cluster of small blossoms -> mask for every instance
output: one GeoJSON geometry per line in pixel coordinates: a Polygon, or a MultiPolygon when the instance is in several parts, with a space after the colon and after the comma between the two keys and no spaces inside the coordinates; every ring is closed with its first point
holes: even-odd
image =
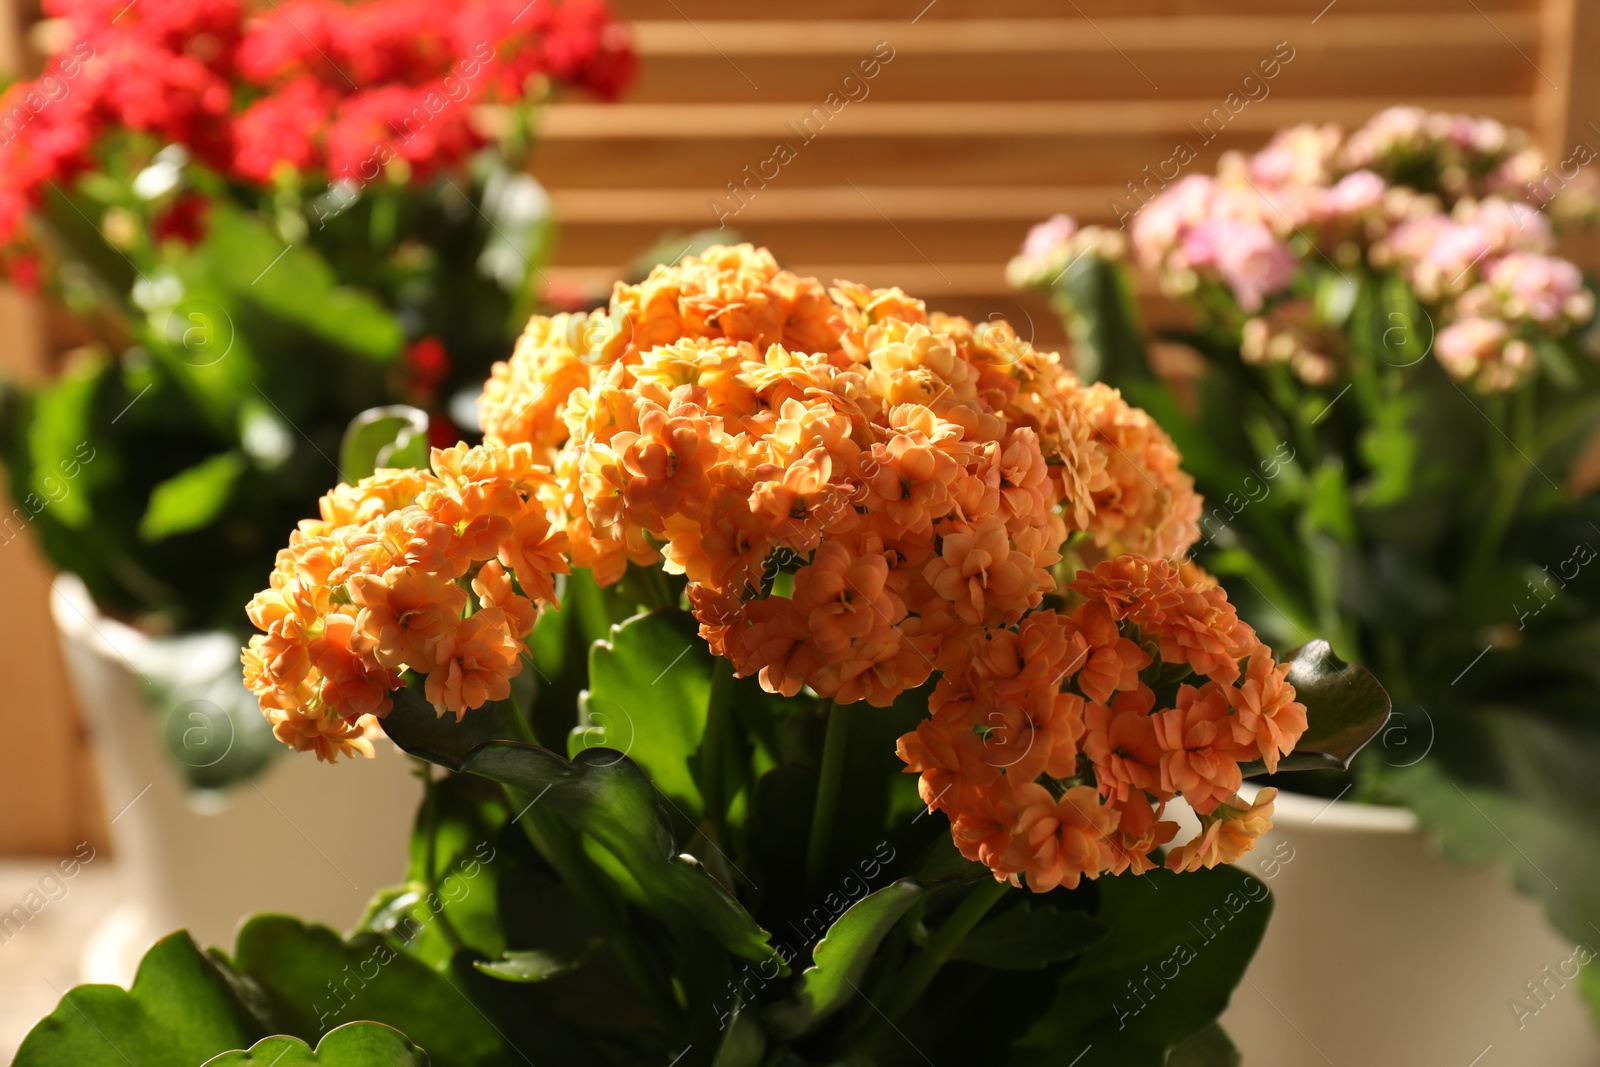
{"type": "Polygon", "coordinates": [[[773,692],[884,706],[939,672],[927,722],[898,746],[932,806],[948,812],[961,851],[1039,892],[1107,872],[1145,872],[1174,832],[1161,807],[1181,794],[1203,818],[1203,834],[1170,854],[1180,870],[1226,862],[1248,848],[1270,820],[1271,793],[1240,801],[1241,762],[1275,763],[1306,727],[1286,674],[1203,573],[1168,561],[1193,545],[1200,502],[1169,438],[1110,387],[1080,385],[1055,354],[1037,352],[1004,323],[974,324],[934,313],[899,290],[822,283],[781,270],[766,250],[719,246],[616,290],[607,310],[533,319],[510,360],[496,366],[480,406],[486,444],[433,451],[432,472],[386,471],[328,494],[319,521],[303,522],[248,614],[263,632],[244,650],[245,675],[280,739],[328,758],[371,750],[367,736],[397,687],[417,677],[434,708],[457,715],[506,696],[539,607],[554,600],[554,575],[581,565],[605,586],[640,566],[685,576],[685,596],[712,651],[773,692]],[[1062,558],[1081,559],[1071,613],[1042,607],[1045,594],[1066,595],[1062,558]]]}
{"type": "MultiPolygon", "coordinates": [[[[24,222],[53,186],[70,188],[85,171],[137,172],[160,147],[173,146],[233,182],[270,191],[287,179],[365,184],[382,174],[394,182],[419,181],[461,164],[488,140],[476,121],[478,104],[516,104],[552,83],[580,86],[609,99],[631,79],[634,57],[628,33],[601,0],[467,0],[445,7],[422,0],[299,0],[260,8],[234,0],[172,0],[134,4],[95,0],[44,0],[44,10],[64,32],[41,77],[12,85],[0,98],[0,243],[26,237],[24,222]]],[[[169,195],[155,229],[181,233],[195,230],[198,197],[193,193],[169,195]]]]}
{"type": "Polygon", "coordinates": [[[372,755],[370,736],[392,705],[391,692],[415,678],[424,679],[424,694],[439,713],[455,716],[507,696],[540,607],[554,601],[554,575],[567,572],[564,534],[548,520],[556,486],[529,446],[457,446],[432,453],[432,471],[382,470],[352,486],[341,485],[321,499],[321,519],[303,521],[279,554],[269,587],[252,599],[246,611],[260,631],[243,651],[244,677],[281,742],[330,762],[344,755],[372,755]]]}
{"type": "Polygon", "coordinates": [[[1282,666],[1236,613],[1215,583],[1189,567],[1127,554],[1082,572],[1069,588],[1081,599],[1070,612],[1037,611],[1012,628],[988,631],[966,664],[941,676],[930,702],[931,717],[899,742],[899,755],[920,778],[920,793],[929,808],[948,812],[956,845],[966,857],[1038,892],[1108,873],[1142,873],[1157,865],[1150,854],[1173,839],[1178,826],[1162,817],[1166,804],[1181,795],[1201,818],[1202,833],[1167,853],[1165,866],[1177,871],[1237,860],[1269,825],[1275,790],[1261,790],[1253,804],[1240,799],[1241,764],[1258,760],[1272,770],[1306,729],[1306,717],[1282,666]]]}
{"type": "MultiPolygon", "coordinates": [[[[1131,250],[1139,266],[1157,273],[1165,292],[1202,301],[1216,318],[1240,330],[1242,355],[1251,362],[1286,362],[1305,382],[1322,386],[1342,372],[1346,355],[1340,324],[1321,321],[1311,300],[1319,276],[1364,265],[1374,270],[1399,272],[1438,328],[1432,351],[1451,375],[1487,391],[1510,389],[1535,370],[1532,340],[1564,333],[1590,319],[1595,307],[1576,266],[1555,256],[1552,220],[1574,224],[1592,223],[1598,206],[1595,175],[1576,168],[1589,159],[1566,161],[1556,174],[1522,133],[1491,120],[1397,108],[1385,111],[1348,137],[1336,126],[1298,126],[1284,130],[1255,155],[1225,154],[1215,176],[1190,175],[1166,187],[1132,218],[1131,250]]],[[[1092,227],[1074,233],[1069,221],[1055,219],[1038,226],[1010,270],[1018,284],[1042,286],[1051,267],[1082,246],[1092,227]]]]}
{"type": "Polygon", "coordinates": [[[479,410],[487,441],[543,448],[561,488],[572,561],[610,584],[633,563],[687,576],[687,598],[713,651],[775,693],[794,695],[804,686],[831,700],[885,705],[967,655],[987,632],[1015,625],[1051,591],[1068,534],[1084,533],[1087,553],[1176,553],[1194,541],[1199,503],[1169,438],[1109,387],[1082,387],[1054,354],[1037,352],[1002,323],[984,326],[932,313],[905,293],[839,282],[831,288],[780,269],[769,253],[746,246],[713,248],[632,286],[618,285],[606,311],[534,320],[510,361],[496,367],[479,410]]]}

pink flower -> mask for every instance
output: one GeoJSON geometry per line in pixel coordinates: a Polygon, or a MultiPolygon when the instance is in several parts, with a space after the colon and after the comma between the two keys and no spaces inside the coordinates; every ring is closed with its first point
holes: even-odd
{"type": "Polygon", "coordinates": [[[1057,214],[1046,221],[1038,224],[1031,228],[1024,242],[1022,254],[1030,259],[1045,259],[1059,246],[1070,240],[1078,230],[1077,222],[1071,217],[1064,214],[1057,214]]]}
{"type": "Polygon", "coordinates": [[[1182,255],[1191,268],[1214,267],[1232,291],[1241,309],[1252,314],[1261,309],[1264,297],[1285,289],[1294,275],[1295,260],[1291,251],[1260,222],[1229,218],[1217,218],[1205,221],[1191,231],[1182,243],[1182,255]]]}

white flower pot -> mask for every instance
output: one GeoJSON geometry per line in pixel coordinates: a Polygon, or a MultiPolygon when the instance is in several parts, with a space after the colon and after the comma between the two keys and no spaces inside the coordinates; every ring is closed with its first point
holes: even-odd
{"type": "Polygon", "coordinates": [[[1436,854],[1408,811],[1282,793],[1276,804],[1273,829],[1238,866],[1268,882],[1276,901],[1262,945],[1222,1022],[1250,1067],[1414,1067],[1430,1063],[1446,1067],[1591,1067],[1600,1062],[1600,1041],[1574,978],[1580,966],[1600,966],[1600,934],[1585,942],[1582,951],[1548,925],[1537,902],[1515,891],[1499,868],[1462,869],[1436,854]]]}
{"type": "Polygon", "coordinates": [[[355,923],[369,897],[403,877],[410,829],[422,792],[411,761],[391,745],[379,744],[377,758],[326,765],[307,754],[288,753],[272,761],[264,773],[223,793],[197,794],[188,789],[167,753],[157,715],[146,706],[133,670],[143,659],[150,640],[139,631],[101,614],[76,576],[62,574],[53,584],[51,604],[67,667],[99,763],[117,865],[126,888],[124,903],[106,917],[83,953],[83,980],[127,984],[147,945],[172,929],[187,928],[201,944],[231,947],[238,920],[261,911],[286,912],[345,930],[355,923]]]}

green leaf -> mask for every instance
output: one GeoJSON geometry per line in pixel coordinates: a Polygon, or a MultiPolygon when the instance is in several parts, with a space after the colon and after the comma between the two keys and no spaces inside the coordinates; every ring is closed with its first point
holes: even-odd
{"type": "Polygon", "coordinates": [[[1241,1067],[1243,1057],[1219,1023],[1213,1023],[1175,1047],[1167,1058],[1166,1067],[1241,1067]]]}
{"type": "Polygon", "coordinates": [[[609,641],[596,642],[590,650],[589,689],[579,697],[580,721],[568,740],[569,756],[599,746],[620,750],[643,768],[657,789],[674,803],[690,823],[698,821],[704,804],[695,773],[706,727],[713,661],[692,615],[684,611],[662,610],[632,618],[612,628],[609,641]]]}
{"type": "Polygon", "coordinates": [[[193,1067],[223,1052],[248,1046],[267,1032],[257,1017],[243,1005],[233,982],[219,963],[201,953],[187,933],[177,932],[156,943],[142,960],[130,991],[107,985],[83,985],[68,992],[54,1011],[31,1030],[14,1060],[16,1067],[146,1067],[193,1067]]]}
{"type": "Polygon", "coordinates": [[[231,1051],[206,1061],[203,1067],[428,1067],[430,1061],[427,1055],[400,1032],[388,1026],[373,1022],[353,1022],[335,1028],[322,1037],[314,1052],[303,1040],[288,1036],[274,1036],[263,1039],[247,1050],[231,1051]]]}
{"type": "Polygon", "coordinates": [[[1024,900],[979,925],[963,940],[950,959],[976,963],[996,970],[1032,970],[1069,959],[1080,954],[1105,936],[1105,926],[1083,912],[1033,905],[1024,900]]]}
{"type": "Polygon", "coordinates": [[[270,999],[277,1020],[286,1032],[309,1039],[347,1021],[370,1020],[401,1028],[430,1054],[438,1067],[521,1064],[523,1058],[495,1025],[473,1004],[457,979],[399,951],[384,938],[364,933],[346,941],[329,929],[285,916],[265,915],[250,919],[239,932],[233,965],[259,983],[270,999]]]}
{"type": "Polygon", "coordinates": [[[765,961],[773,955],[767,935],[737,900],[691,856],[681,855],[649,779],[637,765],[618,752],[600,748],[587,749],[569,761],[544,748],[511,741],[491,740],[463,750],[453,722],[441,730],[431,708],[397,700],[395,709],[382,722],[388,736],[409,753],[459,771],[474,773],[522,791],[607,852],[628,876],[619,886],[634,903],[670,924],[685,924],[705,930],[728,950],[750,960],[765,961]]]}
{"type": "Polygon", "coordinates": [[[1058,308],[1065,311],[1073,341],[1077,375],[1084,381],[1104,380],[1116,385],[1153,377],[1145,352],[1137,311],[1128,281],[1120,265],[1090,253],[1073,262],[1054,285],[1058,308]]]}
{"type": "Polygon", "coordinates": [[[181,271],[229,291],[227,299],[252,302],[279,318],[298,324],[322,339],[368,360],[390,360],[398,353],[405,336],[398,320],[369,292],[339,285],[333,269],[318,251],[306,244],[286,245],[255,215],[214,205],[207,218],[208,236],[181,271]]]}
{"type": "Polygon", "coordinates": [[[351,420],[342,439],[340,450],[340,474],[344,483],[353,484],[380,468],[403,468],[426,469],[429,463],[428,415],[420,409],[403,404],[368,409],[351,420]]]}
{"type": "MultiPolygon", "coordinates": [[[[92,516],[88,487],[100,478],[86,478],[74,485],[72,475],[90,473],[85,464],[101,458],[101,474],[109,464],[90,439],[104,441],[94,418],[96,397],[113,382],[114,369],[109,362],[97,359],[77,361],[59,379],[33,390],[31,409],[26,412],[25,432],[32,477],[26,487],[38,501],[49,501],[49,513],[57,521],[70,528],[81,528],[90,524],[92,516]]],[[[23,485],[13,480],[12,494],[31,511],[23,485]]]]}
{"type": "Polygon", "coordinates": [[[1076,1067],[1164,1067],[1168,1053],[1217,1020],[1255,952],[1273,907],[1266,884],[1229,866],[1181,874],[1158,869],[1138,877],[1105,877],[1097,881],[1101,906],[1096,917],[1110,929],[1107,937],[1083,954],[1060,981],[1053,1004],[1026,1035],[1014,1044],[1013,1067],[1057,1067],[1079,1057],[1076,1067]]]}
{"type": "Polygon", "coordinates": [[[473,964],[479,971],[507,981],[522,983],[536,983],[575,970],[582,965],[602,943],[598,938],[585,942],[554,949],[527,950],[508,952],[501,959],[492,961],[477,961],[473,964]]]}
{"type": "Polygon", "coordinates": [[[500,789],[472,776],[447,776],[430,784],[413,828],[405,883],[382,892],[369,904],[358,930],[389,935],[409,953],[441,971],[449,971],[457,950],[464,946],[493,959],[506,950],[506,931],[498,901],[504,880],[517,858],[509,853],[528,847],[519,833],[503,833],[508,815],[500,789]]]}
{"type": "Polygon", "coordinates": [[[927,890],[913,881],[901,879],[861,899],[841,914],[813,950],[814,963],[801,976],[794,999],[772,1005],[765,1013],[765,1019],[772,1031],[781,1038],[792,1039],[810,1030],[853,998],[882,941],[913,905],[923,898],[927,890]]]}
{"type": "Polygon", "coordinates": [[[240,478],[249,467],[245,458],[236,452],[218,454],[154,486],[139,528],[140,536],[149,542],[204,528],[222,515],[240,478]]]}
{"type": "MultiPolygon", "coordinates": [[[[1290,653],[1285,660],[1291,664],[1287,680],[1295,688],[1297,700],[1305,706],[1308,726],[1292,753],[1280,760],[1277,770],[1347,769],[1358,751],[1382,730],[1390,715],[1391,703],[1388,694],[1366,668],[1339,660],[1326,640],[1316,639],[1290,653]]],[[[1243,767],[1245,775],[1259,774],[1265,769],[1257,761],[1243,767]]]]}
{"type": "Polygon", "coordinates": [[[752,1011],[743,1006],[733,1011],[711,1067],[758,1067],[767,1048],[767,1037],[752,1011]]]}

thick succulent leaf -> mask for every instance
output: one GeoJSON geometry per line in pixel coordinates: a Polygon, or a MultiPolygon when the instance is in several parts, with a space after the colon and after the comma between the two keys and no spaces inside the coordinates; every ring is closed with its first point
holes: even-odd
{"type": "Polygon", "coordinates": [[[390,738],[406,752],[433,763],[459,770],[470,751],[487,742],[521,735],[511,718],[516,713],[509,701],[489,702],[471,712],[458,723],[453,715],[440,715],[428,702],[418,687],[407,685],[392,693],[393,709],[382,721],[382,726],[390,738]]]}
{"type": "Polygon", "coordinates": [[[481,972],[510,982],[527,983],[541,982],[553,977],[573,971],[582,965],[602,942],[594,939],[585,942],[548,949],[511,951],[500,959],[491,961],[475,961],[474,966],[481,972]]]}
{"type": "Polygon", "coordinates": [[[425,963],[397,950],[386,939],[364,933],[344,941],[334,931],[284,916],[263,915],[249,920],[240,931],[232,965],[259,983],[271,1001],[275,1020],[285,1032],[311,1041],[344,1022],[369,1020],[400,1028],[429,1053],[436,1067],[499,1067],[522,1063],[522,1056],[490,1019],[476,1006],[454,976],[433,970],[425,963]]]}
{"type": "Polygon", "coordinates": [[[202,953],[186,932],[177,932],[156,943],[143,958],[130,991],[108,985],[85,985],[69,991],[54,1011],[35,1026],[24,1041],[13,1063],[19,1067],[123,1067],[130,1063],[143,1067],[193,1067],[225,1051],[247,1047],[268,1032],[257,1013],[246,1008],[237,976],[228,975],[221,964],[202,953]]]}
{"type": "Polygon", "coordinates": [[[369,904],[357,930],[390,935],[396,945],[440,971],[447,971],[457,950],[463,945],[493,959],[506,950],[505,927],[499,905],[504,876],[520,857],[506,855],[520,844],[525,855],[527,847],[518,834],[503,832],[508,814],[501,789],[479,778],[450,775],[432,783],[419,810],[413,832],[405,883],[380,892],[369,904]]]}
{"type": "Polygon", "coordinates": [[[403,404],[368,409],[357,416],[348,424],[341,442],[339,464],[342,481],[351,484],[371,475],[377,468],[426,468],[429,462],[428,415],[420,409],[403,404]]]}
{"type": "Polygon", "coordinates": [[[767,1036],[751,1010],[739,1009],[731,1013],[711,1067],[758,1067],[767,1048],[767,1036]]]}
{"type": "Polygon", "coordinates": [[[570,762],[549,750],[513,742],[491,742],[473,751],[463,763],[463,769],[520,789],[556,811],[561,819],[605,848],[627,871],[639,889],[634,902],[669,923],[687,923],[704,929],[728,950],[749,960],[764,961],[773,955],[767,935],[738,901],[691,856],[680,854],[649,779],[633,761],[610,749],[587,749],[570,762]]]}
{"type": "Polygon", "coordinates": [[[322,1037],[314,1049],[298,1038],[280,1035],[266,1038],[246,1050],[230,1051],[205,1062],[204,1067],[429,1067],[429,1057],[400,1032],[383,1024],[371,1022],[354,1022],[337,1027],[322,1037]]]}
{"type": "Polygon", "coordinates": [[[1033,970],[1079,955],[1106,935],[1106,927],[1082,911],[1059,909],[1043,905],[1035,907],[1026,899],[985,921],[965,937],[950,959],[976,963],[996,970],[1033,970]]]}
{"type": "Polygon", "coordinates": [[[1167,1060],[1166,1067],[1242,1067],[1242,1055],[1219,1023],[1214,1023],[1189,1038],[1173,1049],[1167,1060]]]}
{"type": "Polygon", "coordinates": [[[586,749],[600,747],[621,751],[645,770],[658,790],[692,823],[700,818],[703,802],[697,778],[700,748],[704,740],[714,661],[691,614],[682,611],[662,610],[634,617],[611,629],[609,640],[597,642],[590,649],[589,688],[579,699],[580,722],[569,737],[568,750],[572,757],[586,749]]]}
{"type": "Polygon", "coordinates": [[[604,849],[630,876],[621,887],[637,905],[668,923],[687,923],[705,930],[728,950],[747,959],[763,961],[773,956],[766,934],[742,905],[692,857],[679,854],[669,823],[657,801],[658,795],[643,771],[622,753],[602,748],[589,748],[570,761],[542,747],[494,739],[461,752],[461,740],[447,729],[441,730],[426,705],[403,714],[398,699],[395,710],[383,721],[387,734],[409,753],[459,771],[470,772],[518,789],[604,849]]]}
{"type": "Polygon", "coordinates": [[[1109,928],[1108,936],[1083,954],[1061,979],[1054,1003],[1014,1048],[1014,1067],[1057,1067],[1078,1057],[1077,1067],[1163,1067],[1170,1052],[1218,1019],[1256,950],[1273,906],[1266,884],[1229,866],[1182,874],[1158,870],[1139,877],[1105,877],[1097,882],[1101,902],[1097,918],[1109,928]]]}
{"type": "MultiPolygon", "coordinates": [[[[1391,713],[1391,699],[1376,678],[1360,664],[1348,664],[1337,657],[1328,641],[1316,639],[1289,653],[1288,682],[1295,687],[1296,699],[1306,707],[1307,728],[1292,753],[1279,761],[1278,770],[1346,769],[1362,747],[1382,730],[1391,713]]],[[[1247,776],[1264,772],[1264,767],[1257,761],[1242,768],[1247,776]]]]}
{"type": "Polygon", "coordinates": [[[913,905],[927,893],[921,885],[903,878],[859,900],[840,915],[813,951],[814,964],[801,975],[795,999],[775,1004],[765,1012],[765,1019],[774,1034],[789,1040],[808,1031],[854,997],[866,971],[883,940],[913,905]]]}

